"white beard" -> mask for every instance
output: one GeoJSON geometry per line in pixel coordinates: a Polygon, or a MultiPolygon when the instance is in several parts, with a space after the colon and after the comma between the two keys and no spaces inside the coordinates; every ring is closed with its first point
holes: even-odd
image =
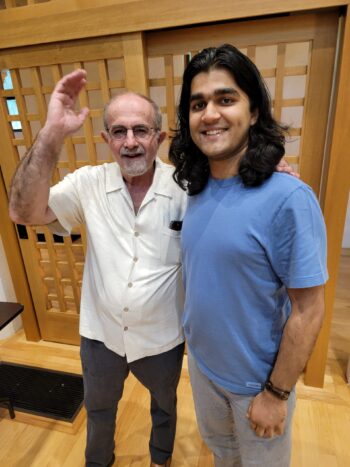
{"type": "Polygon", "coordinates": [[[142,158],[133,159],[131,158],[127,160],[124,159],[123,162],[122,172],[126,175],[131,177],[140,176],[146,173],[149,169],[146,158],[144,157],[140,157],[142,158]]]}

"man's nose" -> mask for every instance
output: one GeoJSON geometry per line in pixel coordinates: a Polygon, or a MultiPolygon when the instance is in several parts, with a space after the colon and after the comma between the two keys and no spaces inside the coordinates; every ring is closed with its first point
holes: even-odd
{"type": "Polygon", "coordinates": [[[124,142],[124,146],[130,148],[130,147],[134,147],[138,145],[138,143],[134,135],[133,130],[129,128],[127,131],[124,142]]]}
{"type": "Polygon", "coordinates": [[[218,110],[216,105],[213,103],[209,102],[205,108],[203,113],[202,116],[202,121],[206,123],[207,123],[218,120],[220,118],[220,114],[218,110]]]}

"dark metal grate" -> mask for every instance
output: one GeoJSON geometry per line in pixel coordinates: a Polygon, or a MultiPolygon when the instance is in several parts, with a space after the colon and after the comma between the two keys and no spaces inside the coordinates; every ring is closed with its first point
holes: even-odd
{"type": "Polygon", "coordinates": [[[83,381],[81,376],[50,370],[41,369],[20,365],[6,363],[2,362],[0,365],[0,397],[11,397],[15,409],[20,411],[33,413],[38,415],[61,420],[69,421],[73,421],[82,406],[83,400],[83,381]]]}

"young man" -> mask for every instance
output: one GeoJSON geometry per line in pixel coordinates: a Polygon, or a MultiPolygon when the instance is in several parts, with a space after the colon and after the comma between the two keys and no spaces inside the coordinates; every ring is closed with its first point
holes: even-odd
{"type": "Polygon", "coordinates": [[[295,400],[294,386],[308,359],[321,326],[324,312],[323,285],[327,278],[325,232],[322,215],[315,197],[310,188],[296,178],[272,172],[284,153],[284,129],[272,118],[269,97],[263,81],[254,64],[234,47],[224,45],[217,48],[205,49],[193,58],[185,70],[178,114],[179,127],[170,149],[170,159],[176,166],[174,178],[190,196],[182,230],[183,272],[186,296],[183,323],[189,350],[189,366],[198,423],[202,436],[213,452],[216,467],[232,466],[287,467],[290,461],[291,423],[295,400]]]}
{"type": "Polygon", "coordinates": [[[145,97],[129,92],[113,98],[106,108],[104,118],[105,130],[101,133],[117,162],[94,167],[88,166],[77,170],[51,189],[50,180],[65,138],[80,129],[88,112],[87,108],[76,112],[74,107],[80,91],[86,82],[86,72],[78,69],[61,79],[55,87],[49,104],[47,120],[36,141],[19,166],[13,180],[10,203],[10,214],[14,222],[29,224],[49,224],[54,232],[68,235],[76,225],[85,224],[88,240],[88,247],[84,272],[80,319],[81,349],[87,422],[86,466],[91,467],[112,465],[114,461],[114,437],[117,406],[122,396],[124,382],[130,370],[151,393],[152,429],[149,443],[152,466],[170,466],[176,427],[176,391],[180,375],[184,348],[181,315],[183,307],[183,293],[180,256],[180,233],[176,224],[183,219],[187,196],[172,180],[173,169],[155,157],[165,134],[161,129],[161,114],[156,104],[145,97]]]}

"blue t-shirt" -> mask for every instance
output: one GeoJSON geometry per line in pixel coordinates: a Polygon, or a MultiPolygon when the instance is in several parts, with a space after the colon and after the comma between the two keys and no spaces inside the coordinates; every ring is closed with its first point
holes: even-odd
{"type": "Polygon", "coordinates": [[[187,343],[201,371],[217,384],[237,394],[255,394],[260,391],[272,369],[277,355],[284,326],[291,308],[286,288],[303,288],[321,285],[327,280],[326,261],[326,239],[324,222],[318,202],[311,189],[301,181],[286,174],[274,173],[262,186],[251,188],[244,186],[239,176],[222,180],[210,179],[205,189],[198,195],[190,197],[182,229],[183,274],[186,291],[186,297],[183,321],[187,343]]]}

